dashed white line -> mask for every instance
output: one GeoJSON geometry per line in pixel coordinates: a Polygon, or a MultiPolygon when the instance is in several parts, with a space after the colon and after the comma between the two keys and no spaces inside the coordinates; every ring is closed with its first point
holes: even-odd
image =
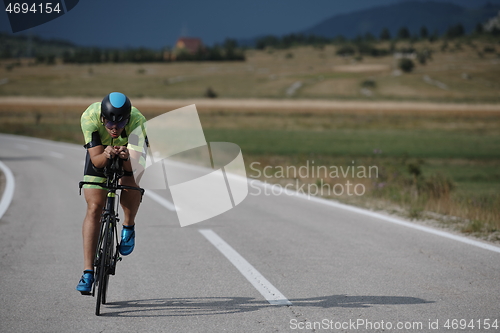
{"type": "Polygon", "coordinates": [[[15,184],[15,180],[13,175],[11,171],[4,163],[0,161],[0,168],[4,174],[6,179],[6,183],[5,188],[0,200],[0,219],[1,219],[11,203],[14,192],[15,184]]]}
{"type": "Polygon", "coordinates": [[[271,305],[293,305],[290,301],[262,275],[247,261],[228,244],[213,231],[210,229],[200,229],[199,232],[219,250],[262,295],[271,305]]]}

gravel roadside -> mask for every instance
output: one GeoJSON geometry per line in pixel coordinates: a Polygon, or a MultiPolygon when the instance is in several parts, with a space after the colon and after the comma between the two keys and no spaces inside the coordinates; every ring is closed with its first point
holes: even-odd
{"type": "MultiPolygon", "coordinates": [[[[282,100],[260,99],[169,99],[133,98],[133,104],[138,107],[159,108],[167,110],[171,110],[195,103],[199,109],[228,109],[236,111],[253,110],[286,110],[291,113],[296,112],[303,112],[304,110],[325,112],[338,111],[354,111],[359,110],[377,112],[383,111],[390,112],[412,111],[423,112],[433,112],[437,111],[444,112],[500,112],[500,104],[483,104],[449,103],[418,102],[402,101],[352,101],[288,99],[282,100]]],[[[0,98],[0,105],[25,105],[50,106],[54,105],[65,106],[75,106],[86,107],[92,103],[100,100],[100,98],[65,97],[61,98],[51,97],[6,96],[0,98]]]]}

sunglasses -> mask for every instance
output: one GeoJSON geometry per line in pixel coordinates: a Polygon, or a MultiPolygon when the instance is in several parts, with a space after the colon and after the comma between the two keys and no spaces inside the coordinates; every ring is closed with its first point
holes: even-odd
{"type": "Polygon", "coordinates": [[[105,123],[105,127],[109,129],[111,129],[116,126],[116,128],[120,129],[124,128],[127,124],[129,119],[125,119],[118,122],[116,122],[110,121],[105,119],[104,121],[105,123]]]}

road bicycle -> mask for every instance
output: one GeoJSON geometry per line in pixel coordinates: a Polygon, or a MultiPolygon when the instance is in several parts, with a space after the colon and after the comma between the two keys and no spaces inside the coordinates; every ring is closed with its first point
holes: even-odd
{"type": "Polygon", "coordinates": [[[108,191],[107,196],[106,203],[101,216],[100,223],[100,231],[94,261],[95,282],[91,293],[94,297],[97,290],[96,306],[95,313],[99,317],[101,304],[106,304],[107,292],[110,275],[115,275],[116,266],[117,262],[123,260],[118,251],[119,243],[117,229],[117,224],[119,221],[118,209],[119,199],[118,190],[138,190],[141,194],[141,201],[145,191],[141,188],[122,185],[119,184],[119,180],[124,173],[121,159],[117,157],[109,160],[107,165],[104,169],[104,174],[106,178],[105,183],[79,181],[80,195],[83,185],[98,185],[108,191]]]}

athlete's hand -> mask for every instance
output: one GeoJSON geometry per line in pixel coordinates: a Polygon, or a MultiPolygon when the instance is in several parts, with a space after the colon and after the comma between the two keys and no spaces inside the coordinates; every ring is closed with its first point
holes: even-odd
{"type": "Polygon", "coordinates": [[[117,155],[117,149],[114,148],[116,147],[108,146],[104,149],[104,150],[103,154],[107,157],[106,158],[110,159],[117,155]]]}
{"type": "Polygon", "coordinates": [[[124,160],[128,160],[130,156],[129,150],[124,146],[114,146],[116,153],[119,157],[120,158],[124,160]]]}

